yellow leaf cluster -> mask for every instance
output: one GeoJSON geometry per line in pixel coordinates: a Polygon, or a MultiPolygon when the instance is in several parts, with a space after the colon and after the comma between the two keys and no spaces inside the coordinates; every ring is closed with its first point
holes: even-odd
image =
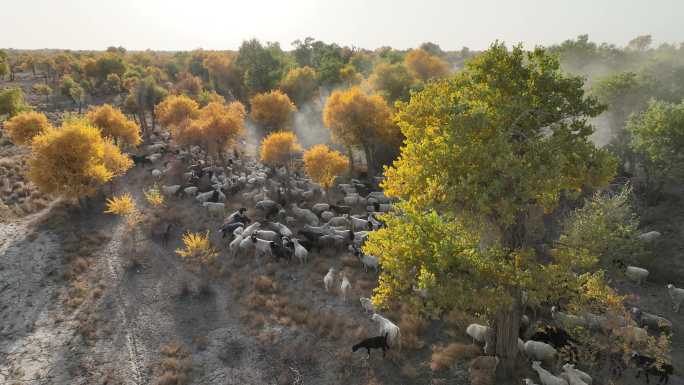
{"type": "Polygon", "coordinates": [[[185,95],[170,95],[155,107],[155,113],[158,120],[161,125],[172,129],[176,129],[187,121],[196,118],[199,114],[199,106],[196,101],[185,95]]]}
{"type": "Polygon", "coordinates": [[[117,215],[121,216],[125,216],[129,215],[133,213],[137,210],[135,203],[130,193],[123,193],[122,195],[116,196],[111,198],[107,200],[105,213],[117,215]]]}
{"type": "Polygon", "coordinates": [[[244,131],[245,108],[240,102],[233,102],[227,105],[219,103],[213,102],[199,110],[197,118],[188,121],[177,130],[177,139],[179,143],[186,145],[200,145],[211,153],[218,153],[233,144],[236,140],[244,131]]]}
{"type": "Polygon", "coordinates": [[[101,185],[107,182],[117,175],[122,175],[132,164],[120,151],[117,147],[103,139],[99,130],[82,119],[72,119],[64,122],[60,129],[50,129],[34,138],[31,146],[32,152],[29,162],[29,179],[45,193],[59,193],[70,198],[77,198],[93,195],[101,185]]]}
{"type": "Polygon", "coordinates": [[[48,130],[51,126],[46,116],[42,113],[31,111],[19,113],[4,123],[6,132],[12,142],[18,145],[29,145],[34,137],[48,130]]]}
{"type": "Polygon", "coordinates": [[[425,81],[436,78],[440,78],[448,75],[449,69],[448,64],[438,57],[430,54],[426,51],[422,49],[416,49],[409,52],[406,56],[404,61],[406,66],[413,75],[419,79],[425,81]]]}
{"type": "Polygon", "coordinates": [[[311,99],[318,87],[318,76],[313,68],[306,66],[304,67],[300,67],[290,70],[281,82],[280,87],[299,107],[311,99]]]}
{"type": "Polygon", "coordinates": [[[209,237],[209,230],[205,233],[196,233],[188,232],[183,235],[182,239],[184,246],[184,248],[176,250],[176,253],[185,259],[194,262],[199,262],[204,264],[208,264],[214,261],[219,252],[211,245],[209,237]]]}
{"type": "Polygon", "coordinates": [[[261,162],[271,165],[284,165],[288,168],[290,162],[295,154],[300,153],[302,149],[295,134],[291,132],[285,131],[283,132],[275,132],[270,134],[261,142],[260,153],[261,162]]]}
{"type": "Polygon", "coordinates": [[[293,114],[296,110],[296,108],[287,95],[277,89],[269,92],[255,95],[251,100],[251,118],[258,124],[271,131],[278,131],[288,129],[292,123],[293,118],[293,114]]]}
{"type": "Polygon", "coordinates": [[[332,150],[327,146],[323,144],[319,144],[304,152],[303,158],[306,171],[313,181],[317,183],[325,189],[332,187],[337,176],[341,175],[349,166],[349,159],[337,151],[332,150]]]}
{"type": "Polygon", "coordinates": [[[398,131],[392,121],[392,112],[383,98],[378,95],[366,95],[358,86],[345,90],[333,92],[326,103],[323,115],[324,124],[331,129],[334,140],[347,146],[366,145],[379,142],[388,141],[394,137],[398,137],[398,131]]]}
{"type": "Polygon", "coordinates": [[[91,124],[100,129],[104,137],[111,138],[118,144],[123,143],[134,146],[140,144],[141,140],[140,131],[140,127],[134,122],[126,117],[120,110],[115,108],[108,104],[104,104],[93,108],[87,113],[87,117],[91,124]]]}
{"type": "Polygon", "coordinates": [[[148,203],[152,206],[156,208],[163,206],[165,202],[164,196],[161,192],[159,186],[155,184],[150,188],[148,190],[144,191],[144,195],[148,203]]]}

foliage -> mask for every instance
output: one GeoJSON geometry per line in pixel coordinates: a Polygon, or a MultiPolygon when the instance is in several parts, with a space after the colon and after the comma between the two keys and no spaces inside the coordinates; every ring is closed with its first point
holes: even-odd
{"type": "Polygon", "coordinates": [[[46,116],[42,113],[30,111],[28,112],[22,112],[16,115],[4,123],[4,129],[12,142],[18,145],[29,145],[34,137],[48,130],[51,126],[46,116]]]}
{"type": "Polygon", "coordinates": [[[119,146],[118,146],[108,138],[104,138],[104,153],[103,157],[105,168],[111,172],[113,178],[124,175],[129,169],[133,167],[133,162],[131,158],[122,152],[119,146]]]}
{"type": "Polygon", "coordinates": [[[394,64],[384,63],[379,63],[374,69],[369,79],[373,89],[382,95],[388,102],[393,103],[398,100],[403,101],[408,101],[410,94],[410,90],[415,80],[403,64],[399,63],[394,64]]]}
{"type": "Polygon", "coordinates": [[[337,151],[332,150],[327,146],[323,144],[318,144],[303,153],[304,165],[307,173],[315,183],[319,184],[323,188],[328,189],[332,187],[337,176],[341,175],[349,166],[349,159],[337,151]]]}
{"type": "Polygon", "coordinates": [[[255,122],[269,131],[278,131],[287,129],[291,126],[293,118],[293,114],[296,110],[296,108],[287,95],[278,90],[274,90],[267,93],[258,94],[251,98],[251,117],[255,122]]]}
{"type": "Polygon", "coordinates": [[[242,74],[236,64],[235,55],[220,53],[212,53],[207,56],[203,62],[204,67],[208,69],[209,77],[218,91],[223,95],[230,96],[231,98],[241,100],[244,96],[244,90],[242,74]]]}
{"type": "Polygon", "coordinates": [[[602,111],[601,105],[593,98],[585,96],[581,79],[563,75],[556,59],[541,48],[525,53],[519,45],[510,50],[496,42],[489,50],[467,63],[466,69],[450,79],[429,83],[424,90],[413,95],[409,103],[401,106],[396,119],[406,139],[399,158],[385,173],[384,193],[402,199],[394,213],[386,216],[387,227],[372,233],[365,247],[367,253],[378,256],[384,268],[373,300],[379,304],[387,304],[411,291],[413,286],[428,289],[435,306],[448,309],[454,307],[491,318],[497,335],[496,354],[501,358],[504,371],[510,371],[517,352],[516,344],[522,291],[528,291],[531,302],[554,301],[573,294],[556,283],[566,282],[575,287],[594,275],[576,276],[572,271],[580,266],[581,258],[565,258],[544,264],[527,242],[526,222],[539,207],[549,213],[557,207],[562,192],[576,192],[588,187],[606,185],[614,173],[615,162],[605,151],[595,148],[588,138],[594,131],[586,120],[602,111]]]}
{"type": "Polygon", "coordinates": [[[198,103],[203,107],[211,103],[226,104],[226,101],[224,97],[214,91],[208,91],[204,90],[198,95],[197,99],[198,103]]]}
{"type": "Polygon", "coordinates": [[[313,68],[304,66],[306,67],[298,67],[290,70],[280,83],[280,88],[299,106],[301,106],[312,98],[318,88],[318,80],[316,71],[313,68]]]}
{"type": "Polygon", "coordinates": [[[189,131],[182,133],[178,138],[180,142],[190,144],[198,141],[209,153],[219,153],[233,144],[236,140],[244,131],[245,108],[240,102],[233,102],[228,105],[212,102],[200,110],[197,119],[190,122],[188,127],[189,131]]]}
{"type": "Polygon", "coordinates": [[[138,125],[129,119],[119,110],[108,104],[104,104],[93,108],[87,113],[87,117],[91,124],[100,129],[104,137],[113,139],[115,143],[126,144],[135,146],[141,143],[140,129],[138,125]]]}
{"type": "Polygon", "coordinates": [[[153,207],[158,208],[163,206],[165,202],[164,194],[163,196],[158,185],[155,184],[147,190],[143,191],[145,197],[147,202],[153,207]]]}
{"type": "Polygon", "coordinates": [[[196,118],[199,114],[199,106],[196,101],[185,95],[170,95],[155,107],[155,113],[160,124],[163,126],[171,128],[172,130],[177,128],[186,121],[196,118]]]}
{"type": "Polygon", "coordinates": [[[342,91],[336,91],[331,94],[326,103],[323,115],[324,124],[331,129],[333,139],[350,149],[354,147],[360,147],[364,150],[369,167],[374,166],[373,149],[377,144],[396,142],[400,136],[392,122],[392,112],[383,98],[378,95],[366,95],[357,87],[342,91]]]}
{"type": "Polygon", "coordinates": [[[218,252],[211,244],[209,236],[209,230],[205,234],[188,232],[183,235],[182,240],[184,245],[184,249],[176,249],[176,253],[183,258],[194,263],[200,263],[204,265],[213,263],[218,254],[218,252]]]}
{"type": "Polygon", "coordinates": [[[630,146],[637,155],[640,163],[645,169],[648,178],[656,182],[663,182],[667,180],[676,180],[684,176],[684,154],[682,150],[684,143],[684,102],[677,104],[655,101],[651,101],[643,113],[632,116],[628,122],[627,129],[631,136],[630,146]]]}
{"type": "Polygon", "coordinates": [[[134,200],[130,193],[122,193],[124,194],[107,199],[105,213],[117,215],[122,216],[126,216],[131,214],[137,211],[136,205],[134,200]]]}
{"type": "Polygon", "coordinates": [[[58,193],[70,198],[79,198],[94,195],[98,188],[118,174],[122,173],[122,169],[116,170],[108,169],[109,160],[104,157],[108,155],[123,156],[116,146],[111,147],[105,152],[106,142],[101,136],[99,130],[82,119],[73,119],[64,122],[61,128],[49,130],[33,138],[31,157],[29,161],[29,178],[43,193],[58,193]]]}
{"type": "Polygon", "coordinates": [[[284,54],[277,43],[270,42],[263,46],[256,38],[243,42],[239,49],[236,64],[241,70],[243,74],[244,83],[250,94],[262,93],[275,88],[282,75],[283,68],[283,58],[284,54]]]}
{"type": "Polygon", "coordinates": [[[448,64],[438,57],[430,54],[422,49],[416,49],[409,52],[406,56],[404,60],[405,65],[415,77],[425,82],[431,79],[445,77],[449,71],[448,64]]]}
{"type": "Polygon", "coordinates": [[[53,91],[51,87],[49,85],[41,83],[37,83],[32,86],[32,89],[38,94],[46,96],[46,100],[52,92],[53,91]]]}
{"type": "Polygon", "coordinates": [[[20,88],[9,88],[0,90],[0,116],[5,115],[12,117],[23,111],[31,110],[30,108],[26,102],[25,102],[23,93],[20,88]]]}
{"type": "Polygon", "coordinates": [[[288,169],[294,156],[302,151],[302,149],[295,134],[291,132],[273,132],[264,138],[260,146],[260,157],[261,161],[267,164],[277,166],[283,165],[288,169]]]}

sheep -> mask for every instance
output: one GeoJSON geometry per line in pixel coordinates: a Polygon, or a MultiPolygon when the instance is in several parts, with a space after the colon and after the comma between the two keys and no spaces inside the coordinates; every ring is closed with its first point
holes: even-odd
{"type": "Polygon", "coordinates": [[[161,188],[162,193],[167,196],[171,196],[176,195],[180,190],[182,185],[178,185],[164,186],[164,184],[161,188]]]}
{"type": "Polygon", "coordinates": [[[224,203],[204,202],[203,201],[203,206],[207,208],[208,213],[212,216],[215,215],[219,216],[223,216],[225,209],[225,205],[224,203]]]}
{"type": "Polygon", "coordinates": [[[543,385],[568,385],[568,382],[562,378],[555,376],[546,370],[541,367],[541,361],[534,361],[531,368],[537,372],[541,381],[543,385]]]}
{"type": "Polygon", "coordinates": [[[183,190],[185,194],[190,196],[194,196],[198,193],[199,189],[198,187],[194,186],[189,186],[191,187],[187,187],[183,190]]]}
{"type": "Polygon", "coordinates": [[[684,299],[684,289],[675,287],[672,283],[667,285],[668,292],[673,304],[673,310],[677,313],[679,313],[680,306],[684,299]]]}
{"type": "Polygon", "coordinates": [[[246,228],[244,230],[242,235],[245,237],[250,237],[253,232],[259,230],[261,225],[260,222],[256,222],[246,228]]]}
{"type": "Polygon", "coordinates": [[[270,225],[273,228],[279,233],[283,236],[287,237],[291,237],[293,234],[291,230],[286,226],[278,222],[271,222],[270,225]]]}
{"type": "Polygon", "coordinates": [[[150,162],[154,163],[158,161],[162,158],[162,155],[158,153],[153,153],[155,154],[148,155],[147,158],[150,162]]]}
{"type": "Polygon", "coordinates": [[[343,198],[343,203],[346,205],[352,206],[357,205],[365,205],[366,201],[366,199],[357,195],[348,195],[343,198]]]}
{"type": "Polygon", "coordinates": [[[345,238],[337,235],[326,234],[321,236],[317,239],[318,248],[321,249],[325,248],[330,249],[342,249],[345,244],[345,238]]]}
{"type": "Polygon", "coordinates": [[[546,343],[532,340],[524,342],[524,352],[527,357],[536,361],[553,362],[557,354],[557,350],[552,346],[546,343]]]}
{"type": "Polygon", "coordinates": [[[591,376],[588,374],[578,369],[576,369],[574,364],[567,363],[562,366],[562,369],[566,372],[574,372],[582,381],[588,385],[592,385],[593,380],[591,376]]]}
{"type": "Polygon", "coordinates": [[[486,342],[487,335],[492,332],[490,327],[474,323],[469,325],[466,329],[466,334],[472,338],[474,344],[475,341],[483,343],[486,342]]]}
{"type": "Polygon", "coordinates": [[[639,267],[633,266],[627,266],[625,271],[625,275],[630,279],[637,282],[638,286],[647,278],[649,274],[648,270],[639,267]]]}
{"type": "Polygon", "coordinates": [[[294,238],[293,237],[292,241],[294,245],[294,254],[300,262],[300,264],[303,264],[307,262],[308,256],[308,251],[300,244],[298,239],[294,238]]]}
{"type": "Polygon", "coordinates": [[[241,243],[244,239],[242,234],[238,234],[240,235],[236,235],[234,239],[230,242],[229,246],[230,254],[231,256],[235,256],[237,252],[237,250],[241,247],[241,243]]]}
{"type": "Polygon", "coordinates": [[[213,197],[216,192],[214,190],[206,192],[197,194],[198,195],[194,198],[198,201],[202,203],[207,202],[213,197]]]}
{"type": "Polygon", "coordinates": [[[329,291],[332,286],[334,282],[334,275],[335,269],[331,267],[326,275],[325,275],[323,280],[326,292],[330,292],[329,291]]]}
{"type": "Polygon", "coordinates": [[[330,219],[327,223],[328,226],[340,227],[344,227],[348,228],[350,225],[350,220],[343,216],[338,216],[340,217],[334,217],[330,219]]]}
{"type": "Polygon", "coordinates": [[[269,242],[270,246],[270,251],[273,256],[278,260],[283,258],[289,261],[292,259],[293,250],[288,247],[289,246],[279,244],[273,241],[269,242]]]}
{"type": "Polygon", "coordinates": [[[564,329],[556,326],[542,325],[542,327],[533,334],[529,339],[539,342],[543,342],[549,344],[557,349],[561,349],[567,347],[571,350],[576,349],[572,344],[578,342],[570,336],[564,329]]]}
{"type": "Polygon", "coordinates": [[[317,203],[312,206],[311,211],[318,215],[322,215],[320,214],[322,213],[329,210],[330,206],[329,204],[325,203],[317,203]]]}
{"type": "Polygon", "coordinates": [[[560,323],[561,325],[566,326],[575,327],[580,326],[584,327],[587,326],[587,321],[582,317],[570,314],[565,313],[558,311],[556,306],[552,306],[551,310],[552,318],[560,323]]]}
{"type": "Polygon", "coordinates": [[[259,257],[263,256],[267,254],[271,254],[271,245],[273,242],[257,238],[256,232],[251,234],[250,239],[254,245],[254,249],[256,250],[256,256],[259,257]]]}
{"type": "Polygon", "coordinates": [[[351,285],[348,279],[344,273],[342,275],[342,280],[340,288],[341,293],[342,295],[344,303],[345,302],[347,301],[347,294],[350,289],[351,289],[351,285]]]}
{"type": "Polygon", "coordinates": [[[374,256],[365,254],[360,251],[356,251],[355,254],[359,259],[362,263],[364,267],[364,271],[368,273],[368,268],[371,267],[374,271],[376,273],[378,272],[378,268],[379,262],[378,258],[374,256]]]}
{"type": "Polygon", "coordinates": [[[335,214],[333,212],[329,211],[325,211],[320,214],[322,220],[326,221],[326,222],[333,218],[335,214]]]}
{"type": "Polygon", "coordinates": [[[656,231],[651,231],[641,234],[637,237],[638,239],[647,242],[651,242],[658,238],[662,235],[660,232],[656,231]]]}
{"type": "Polygon", "coordinates": [[[366,312],[371,314],[376,312],[374,306],[369,298],[362,297],[359,299],[362,307],[366,312]]]}
{"type": "Polygon", "coordinates": [[[588,385],[575,371],[569,370],[567,370],[562,373],[558,376],[560,377],[566,381],[569,385],[588,385]]]}
{"type": "Polygon", "coordinates": [[[308,224],[314,226],[318,226],[319,222],[318,218],[311,210],[299,208],[296,203],[292,203],[291,208],[293,213],[296,218],[307,223],[308,224]]]}
{"type": "Polygon", "coordinates": [[[280,239],[280,235],[277,233],[273,231],[267,230],[258,230],[253,232],[253,235],[260,239],[268,241],[275,241],[280,239]]]}
{"type": "Polygon", "coordinates": [[[587,325],[589,330],[596,331],[601,331],[606,330],[608,320],[606,316],[600,315],[596,315],[592,313],[587,312],[583,316],[587,325]]]}
{"type": "Polygon", "coordinates": [[[221,237],[224,238],[227,233],[231,233],[234,235],[240,235],[244,229],[244,224],[241,222],[232,222],[230,223],[224,223],[220,228],[219,226],[219,230],[221,233],[221,237]]]}
{"type": "Polygon", "coordinates": [[[374,313],[371,318],[371,319],[379,324],[380,334],[388,333],[390,345],[391,347],[396,346],[399,351],[401,350],[401,333],[399,327],[393,323],[389,320],[376,313],[374,313]]]}
{"type": "Polygon", "coordinates": [[[641,311],[639,308],[633,307],[631,310],[634,319],[639,325],[641,327],[647,326],[650,330],[659,330],[665,332],[670,332],[673,326],[672,322],[662,317],[649,313],[641,311]]]}
{"type": "Polygon", "coordinates": [[[653,358],[642,355],[634,351],[631,358],[637,368],[636,378],[639,378],[640,374],[643,372],[646,378],[647,385],[649,382],[649,374],[660,376],[659,384],[663,383],[666,384],[669,382],[669,376],[673,374],[673,365],[666,363],[662,363],[660,367],[658,366],[657,361],[653,358]]]}
{"type": "Polygon", "coordinates": [[[163,174],[164,173],[160,170],[158,169],[154,169],[151,171],[152,177],[156,179],[160,179],[163,174]]]}
{"type": "Polygon", "coordinates": [[[350,217],[351,222],[353,231],[368,230],[372,230],[372,225],[366,220],[354,217],[350,217]]]}
{"type": "Polygon", "coordinates": [[[352,352],[355,352],[359,349],[363,348],[367,349],[368,359],[370,358],[371,349],[382,349],[383,353],[383,357],[385,357],[386,351],[390,349],[390,348],[387,342],[388,333],[385,333],[383,336],[373,337],[365,339],[360,342],[352,347],[352,352]]]}
{"type": "Polygon", "coordinates": [[[255,243],[252,240],[251,236],[248,236],[244,234],[245,232],[243,231],[243,235],[240,237],[242,238],[239,244],[239,249],[245,252],[255,249],[254,248],[255,243]]]}

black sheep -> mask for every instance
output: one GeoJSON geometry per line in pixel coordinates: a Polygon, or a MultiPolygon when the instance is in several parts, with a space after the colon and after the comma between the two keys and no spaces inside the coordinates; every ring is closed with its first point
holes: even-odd
{"type": "Polygon", "coordinates": [[[219,229],[219,230],[222,234],[222,238],[225,238],[226,233],[230,233],[232,234],[234,230],[240,227],[244,227],[244,223],[240,222],[232,222],[230,223],[226,223],[222,225],[219,229]]]}
{"type": "Polygon", "coordinates": [[[370,358],[371,349],[382,349],[383,353],[383,357],[385,357],[386,351],[390,349],[390,348],[387,342],[388,332],[384,336],[380,336],[368,338],[363,340],[357,344],[352,347],[352,352],[356,352],[359,349],[363,348],[367,349],[368,358],[370,358]]]}
{"type": "Polygon", "coordinates": [[[659,368],[656,363],[655,359],[650,357],[644,356],[636,352],[632,353],[632,360],[635,364],[637,368],[636,378],[639,378],[642,371],[645,375],[647,384],[649,384],[649,374],[660,377],[658,384],[667,384],[669,381],[669,377],[673,372],[673,366],[670,364],[664,364],[659,368]]]}
{"type": "Polygon", "coordinates": [[[138,155],[132,154],[131,157],[134,163],[134,164],[139,165],[137,164],[142,165],[143,169],[145,166],[145,164],[151,164],[151,161],[144,155],[138,155]]]}
{"type": "Polygon", "coordinates": [[[281,259],[285,259],[288,261],[292,260],[293,250],[288,247],[279,244],[275,242],[270,242],[270,246],[272,254],[278,262],[281,259]]]}

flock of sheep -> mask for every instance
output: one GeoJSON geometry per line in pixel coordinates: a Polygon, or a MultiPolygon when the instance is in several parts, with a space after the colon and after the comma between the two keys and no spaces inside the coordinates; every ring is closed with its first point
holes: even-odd
{"type": "MultiPolygon", "coordinates": [[[[220,230],[224,236],[231,236],[228,247],[231,256],[239,254],[290,260],[294,255],[301,264],[307,263],[309,251],[329,249],[348,250],[361,261],[365,270],[372,269],[377,273],[379,266],[378,258],[363,253],[361,247],[370,232],[384,226],[375,214],[391,210],[391,201],[380,191],[371,191],[367,185],[358,180],[335,186],[343,196],[335,205],[322,201],[326,194],[307,178],[296,173],[290,174],[283,168],[270,168],[253,160],[239,159],[237,152],[225,167],[204,165],[198,146],[188,151],[175,151],[173,158],[186,166],[182,185],[162,186],[161,191],[168,196],[192,196],[207,209],[209,215],[224,216],[226,212],[225,200],[236,198],[242,202],[252,202],[261,221],[253,222],[246,216],[247,208],[242,208],[226,217],[220,230]],[[301,225],[296,237],[290,227],[301,225]]],[[[569,363],[562,366],[562,372],[555,375],[541,365],[552,368],[558,356],[558,350],[571,344],[573,340],[562,327],[583,327],[593,332],[613,333],[624,337],[628,343],[636,345],[650,332],[670,332],[673,324],[665,318],[633,308],[631,314],[639,326],[629,326],[622,317],[591,314],[575,315],[562,312],[554,307],[550,311],[556,325],[534,334],[525,341],[518,339],[519,352],[532,361],[532,366],[543,385],[591,385],[593,378],[569,363]]],[[[379,326],[379,335],[362,341],[353,347],[354,351],[365,348],[370,356],[370,349],[387,349],[401,346],[401,332],[396,324],[376,312],[369,298],[360,298],[361,306],[379,326]]],[[[668,364],[657,366],[653,358],[640,355],[635,349],[632,358],[640,373],[660,376],[660,383],[667,383],[673,367],[668,364]]],[[[352,285],[347,276],[331,267],[322,280],[326,292],[337,285],[345,303],[352,285]]],[[[149,154],[145,157],[134,157],[137,163],[159,163],[169,151],[166,142],[161,141],[147,147],[149,154]]],[[[472,324],[465,331],[475,341],[487,344],[488,336],[493,331],[488,326],[472,324]]],[[[644,268],[622,265],[625,275],[640,285],[650,273],[644,268]]],[[[667,287],[674,309],[677,313],[684,298],[684,290],[671,284],[667,287]]],[[[152,169],[153,177],[159,179],[169,170],[166,162],[163,169],[152,169]]],[[[661,235],[654,231],[640,235],[643,241],[652,241],[661,235]]],[[[523,315],[522,324],[529,325],[529,319],[523,315]]],[[[532,385],[533,381],[525,378],[525,384],[532,385]]],[[[160,137],[168,142],[168,136],[160,137]]]]}

